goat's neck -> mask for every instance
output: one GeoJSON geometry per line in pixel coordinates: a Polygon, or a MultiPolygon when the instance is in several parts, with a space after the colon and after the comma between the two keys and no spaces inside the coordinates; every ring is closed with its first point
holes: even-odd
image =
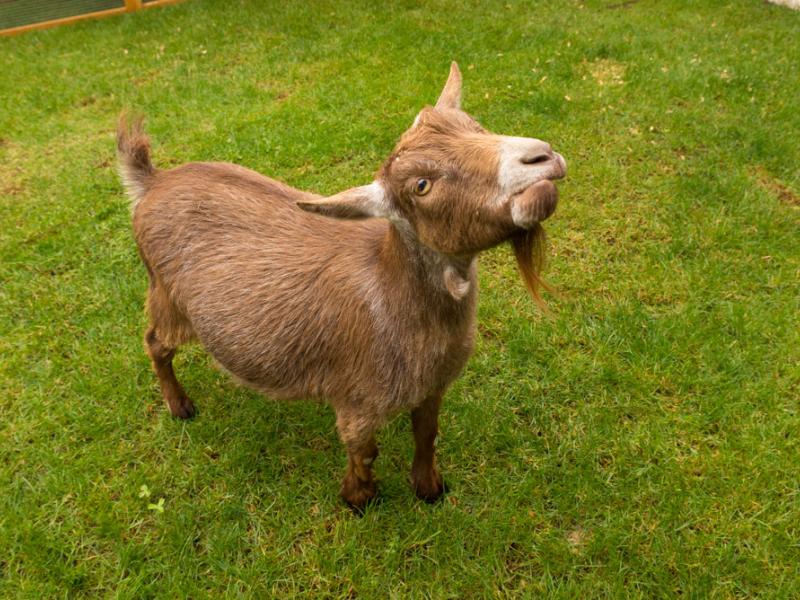
{"type": "Polygon", "coordinates": [[[392,263],[390,267],[408,273],[413,273],[416,283],[425,287],[434,296],[448,303],[453,301],[460,302],[476,292],[476,283],[475,255],[453,256],[438,252],[421,243],[414,232],[407,228],[390,223],[382,248],[383,259],[392,263]]]}

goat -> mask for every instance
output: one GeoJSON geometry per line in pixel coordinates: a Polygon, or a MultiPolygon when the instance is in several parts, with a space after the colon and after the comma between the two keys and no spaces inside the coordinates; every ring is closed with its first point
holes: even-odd
{"type": "Polygon", "coordinates": [[[275,398],[328,400],[335,411],[337,429],[349,456],[340,496],[355,509],[362,509],[378,492],[371,466],[378,453],[374,432],[397,412],[410,410],[415,446],[410,480],[417,497],[434,502],[445,490],[433,455],[442,395],[463,368],[473,348],[478,286],[476,271],[478,253],[510,239],[524,280],[537,302],[543,230],[540,223],[554,212],[558,196],[552,180],[564,177],[567,163],[545,141],[491,134],[460,108],[461,74],[455,61],[435,107],[424,107],[370,183],[326,197],[295,189],[238,165],[226,163],[191,163],[168,170],[157,170],[151,163],[149,141],[139,120],[120,119],[117,140],[121,176],[132,202],[134,236],[149,277],[147,302],[150,324],[143,339],[171,415],[184,419],[194,416],[196,410],[173,372],[172,359],[179,345],[198,339],[220,365],[245,384],[275,398]]]}

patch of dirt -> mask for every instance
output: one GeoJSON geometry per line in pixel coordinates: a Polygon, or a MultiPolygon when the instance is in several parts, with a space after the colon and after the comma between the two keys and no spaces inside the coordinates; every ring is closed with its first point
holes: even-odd
{"type": "Polygon", "coordinates": [[[756,167],[755,176],[757,182],[760,187],[778,198],[779,202],[795,207],[800,207],[800,195],[771,175],[767,170],[762,167],[756,167]]]}
{"type": "Polygon", "coordinates": [[[626,71],[626,66],[622,63],[609,59],[599,59],[589,63],[589,70],[596,83],[600,86],[618,86],[625,84],[624,78],[626,71]]]}
{"type": "Polygon", "coordinates": [[[575,553],[580,553],[592,535],[581,527],[577,527],[566,534],[566,538],[572,552],[575,553]]]}
{"type": "Polygon", "coordinates": [[[5,188],[0,191],[0,196],[11,196],[20,194],[26,189],[20,184],[13,184],[5,188]]]}
{"type": "Polygon", "coordinates": [[[294,93],[296,89],[276,86],[275,82],[269,81],[259,81],[256,85],[261,90],[272,96],[273,102],[277,105],[285,103],[294,93]]]}
{"type": "Polygon", "coordinates": [[[132,80],[133,85],[138,88],[146,85],[151,83],[155,81],[160,77],[161,73],[158,69],[150,69],[150,70],[142,72],[136,77],[135,76],[132,80]]]}
{"type": "Polygon", "coordinates": [[[19,194],[23,192],[25,188],[24,181],[24,167],[28,158],[23,148],[9,139],[4,138],[0,138],[0,145],[3,155],[0,159],[0,195],[5,196],[10,196],[19,194]]]}

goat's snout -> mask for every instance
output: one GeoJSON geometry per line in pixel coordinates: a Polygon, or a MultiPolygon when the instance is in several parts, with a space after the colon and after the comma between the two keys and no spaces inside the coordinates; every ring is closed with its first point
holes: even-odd
{"type": "Polygon", "coordinates": [[[549,143],[533,138],[514,138],[506,137],[501,148],[501,161],[500,182],[506,189],[511,191],[510,199],[511,215],[514,224],[523,229],[528,229],[551,216],[557,206],[558,192],[552,181],[563,178],[566,174],[566,162],[560,154],[553,151],[549,143]]]}
{"type": "Polygon", "coordinates": [[[550,167],[549,179],[562,179],[566,174],[566,163],[562,156],[558,153],[553,151],[549,143],[538,140],[531,140],[532,142],[528,148],[524,149],[519,158],[519,162],[525,165],[544,167],[550,167]]]}
{"type": "Polygon", "coordinates": [[[538,139],[517,137],[501,136],[499,148],[500,164],[498,180],[503,189],[513,194],[520,191],[542,179],[562,179],[566,174],[566,164],[562,156],[558,153],[553,151],[549,143],[538,139]]]}
{"type": "Polygon", "coordinates": [[[553,170],[551,175],[551,179],[561,179],[565,177],[567,172],[567,167],[566,162],[562,155],[553,151],[553,159],[554,163],[553,170]]]}
{"type": "Polygon", "coordinates": [[[535,143],[529,148],[525,149],[519,159],[522,164],[529,165],[533,165],[545,163],[555,158],[554,154],[549,144],[535,139],[535,143]]]}

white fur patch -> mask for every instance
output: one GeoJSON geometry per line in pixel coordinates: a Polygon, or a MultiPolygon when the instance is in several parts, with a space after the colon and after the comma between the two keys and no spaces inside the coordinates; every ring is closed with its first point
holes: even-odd
{"type": "Polygon", "coordinates": [[[471,285],[469,280],[463,278],[452,265],[447,265],[443,272],[444,283],[447,290],[453,298],[460,301],[469,293],[471,285]]]}
{"type": "Polygon", "coordinates": [[[531,216],[531,211],[524,211],[518,202],[511,202],[511,214],[513,223],[520,228],[527,229],[533,226],[534,222],[531,216]]]}
{"type": "Polygon", "coordinates": [[[139,201],[143,198],[147,191],[147,188],[144,183],[143,178],[140,173],[137,173],[135,169],[121,162],[118,167],[118,171],[124,187],[128,195],[131,202],[130,207],[132,212],[134,210],[139,201]]]}
{"type": "Polygon", "coordinates": [[[542,179],[549,176],[553,169],[552,161],[547,161],[535,164],[526,164],[521,161],[527,158],[533,158],[539,155],[552,154],[550,145],[540,140],[532,138],[505,136],[500,136],[498,182],[505,197],[509,195],[520,191],[542,179]]]}
{"type": "Polygon", "coordinates": [[[371,212],[374,216],[385,217],[389,216],[391,209],[386,192],[381,183],[376,180],[371,183],[359,188],[360,195],[367,200],[372,209],[371,212]]]}
{"type": "Polygon", "coordinates": [[[796,10],[800,10],[800,0],[768,0],[775,4],[783,5],[789,8],[796,10]]]}
{"type": "Polygon", "coordinates": [[[362,197],[367,198],[371,207],[370,214],[376,217],[386,218],[402,231],[411,231],[411,227],[409,223],[395,208],[391,203],[383,185],[378,181],[374,181],[370,184],[359,188],[362,194],[362,197]]]}
{"type": "Polygon", "coordinates": [[[376,217],[381,217],[387,219],[400,229],[406,230],[410,230],[410,225],[406,219],[397,211],[391,203],[383,185],[378,181],[374,181],[370,184],[359,188],[367,199],[372,208],[371,214],[376,217]]]}

